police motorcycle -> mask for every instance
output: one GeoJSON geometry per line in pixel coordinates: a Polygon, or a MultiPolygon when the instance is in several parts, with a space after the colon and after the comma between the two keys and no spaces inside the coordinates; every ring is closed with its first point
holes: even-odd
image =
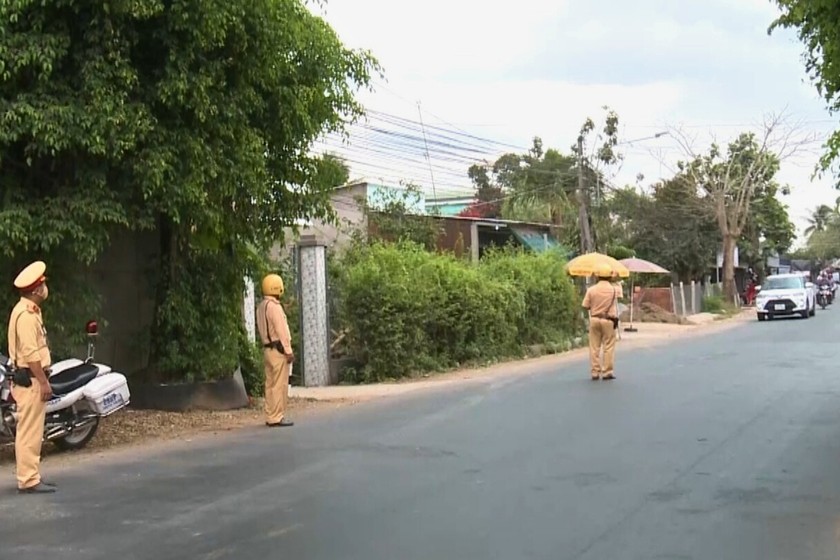
{"type": "MultiPolygon", "coordinates": [[[[95,346],[94,340],[99,333],[96,321],[89,321],[85,327],[88,336],[87,355],[86,360],[72,359],[62,360],[52,365],[49,379],[54,398],[47,402],[44,440],[53,442],[60,450],[77,450],[82,448],[95,436],[100,420],[126,407],[130,401],[130,393],[125,375],[113,371],[109,366],[94,362],[95,346]]],[[[10,389],[15,370],[8,357],[0,354],[0,443],[8,443],[14,440],[16,425],[16,405],[10,389]]]]}

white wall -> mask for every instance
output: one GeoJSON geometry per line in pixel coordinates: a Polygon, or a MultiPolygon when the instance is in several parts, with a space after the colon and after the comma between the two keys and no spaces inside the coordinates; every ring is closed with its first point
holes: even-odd
{"type": "Polygon", "coordinates": [[[331,224],[318,220],[313,220],[311,225],[300,227],[298,236],[288,227],[284,232],[284,240],[274,246],[271,252],[271,257],[276,259],[289,253],[300,235],[315,235],[317,239],[330,247],[340,246],[349,242],[351,238],[351,232],[355,229],[366,230],[366,220],[362,205],[356,200],[360,197],[363,202],[368,194],[366,184],[360,183],[346,188],[337,190],[332,197],[333,207],[338,219],[338,224],[331,224]]]}

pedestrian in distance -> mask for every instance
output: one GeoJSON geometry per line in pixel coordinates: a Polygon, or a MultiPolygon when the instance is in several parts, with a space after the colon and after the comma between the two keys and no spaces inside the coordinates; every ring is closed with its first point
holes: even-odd
{"type": "Polygon", "coordinates": [[[608,380],[615,379],[614,368],[614,358],[618,320],[617,301],[619,297],[619,288],[611,282],[615,277],[614,269],[605,263],[597,269],[598,282],[587,289],[581,306],[589,312],[589,333],[591,380],[597,380],[601,379],[608,380]],[[603,350],[603,360],[600,358],[603,350]]]}
{"type": "Polygon", "coordinates": [[[265,403],[266,425],[270,427],[289,427],[294,425],[286,416],[290,369],[295,359],[292,346],[290,330],[285,312],[280,300],[284,292],[284,282],[278,274],[268,274],[262,281],[262,289],[263,299],[257,310],[257,325],[263,349],[265,380],[265,403]]]}
{"type": "Polygon", "coordinates": [[[12,394],[16,404],[17,421],[15,436],[16,474],[19,494],[55,493],[55,485],[43,481],[40,472],[40,464],[46,414],[46,404],[52,397],[52,390],[49,381],[51,358],[41,312],[41,307],[49,293],[46,281],[46,264],[38,260],[28,266],[15,278],[14,285],[22,296],[11,312],[8,328],[8,347],[10,362],[14,369],[12,377],[12,394]]]}

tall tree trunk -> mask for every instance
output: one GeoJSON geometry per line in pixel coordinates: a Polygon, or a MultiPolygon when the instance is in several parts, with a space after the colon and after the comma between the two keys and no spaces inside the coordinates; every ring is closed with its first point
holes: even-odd
{"type": "Polygon", "coordinates": [[[725,298],[729,302],[734,303],[737,290],[735,279],[734,255],[736,246],[737,237],[731,234],[725,234],[723,238],[723,289],[725,298]]]}
{"type": "Polygon", "coordinates": [[[169,217],[160,214],[157,223],[157,229],[159,237],[159,259],[155,284],[155,306],[151,337],[150,360],[147,382],[158,382],[169,381],[160,371],[158,367],[159,361],[162,356],[162,348],[161,343],[173,335],[168,330],[168,326],[160,322],[161,307],[167,302],[168,293],[177,279],[177,268],[179,256],[179,241],[177,225],[173,223],[169,217]]]}

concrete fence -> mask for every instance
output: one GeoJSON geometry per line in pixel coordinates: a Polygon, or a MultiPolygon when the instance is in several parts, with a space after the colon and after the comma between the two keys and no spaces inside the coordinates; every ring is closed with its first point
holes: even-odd
{"type": "Polygon", "coordinates": [[[703,301],[705,297],[722,296],[722,285],[708,282],[690,282],[688,283],[674,283],[670,287],[656,288],[638,288],[634,296],[634,305],[638,307],[644,303],[651,303],[665,310],[680,316],[687,316],[703,312],[703,301]]]}
{"type": "Polygon", "coordinates": [[[671,285],[672,308],[673,312],[680,316],[688,316],[703,312],[703,300],[707,297],[719,297],[723,295],[722,284],[713,284],[709,282],[704,283],[691,281],[690,283],[681,283],[671,285]]]}

